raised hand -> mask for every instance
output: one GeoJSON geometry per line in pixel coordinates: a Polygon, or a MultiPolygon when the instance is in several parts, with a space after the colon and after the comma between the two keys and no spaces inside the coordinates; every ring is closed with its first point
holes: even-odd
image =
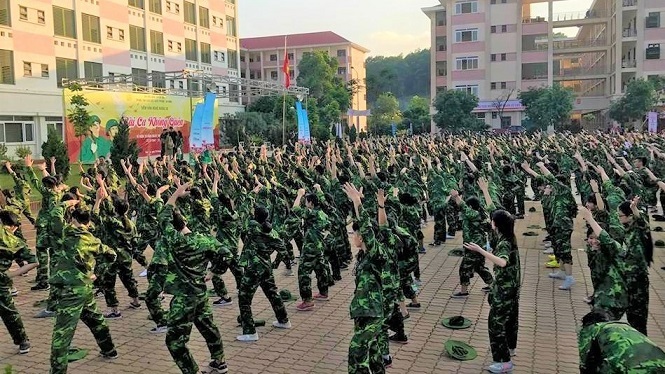
{"type": "Polygon", "coordinates": [[[32,155],[26,155],[24,159],[24,162],[25,166],[29,168],[33,166],[34,162],[34,161],[31,156],[32,155]]]}

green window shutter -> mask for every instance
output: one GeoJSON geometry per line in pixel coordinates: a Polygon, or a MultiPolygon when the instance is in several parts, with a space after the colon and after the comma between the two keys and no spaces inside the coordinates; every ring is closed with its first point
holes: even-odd
{"type": "Polygon", "coordinates": [[[15,84],[14,70],[13,51],[9,50],[0,50],[0,84],[15,84]]]}
{"type": "Polygon", "coordinates": [[[10,8],[9,4],[9,0],[0,0],[0,25],[12,26],[11,25],[10,8]]]}
{"type": "Polygon", "coordinates": [[[54,34],[58,36],[65,36],[65,29],[64,10],[63,8],[55,7],[54,5],[53,9],[54,23],[54,34]]]}

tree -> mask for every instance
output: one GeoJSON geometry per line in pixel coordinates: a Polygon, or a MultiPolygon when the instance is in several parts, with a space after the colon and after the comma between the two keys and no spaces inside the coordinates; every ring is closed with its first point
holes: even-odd
{"type": "Polygon", "coordinates": [[[609,112],[610,117],[621,124],[625,124],[639,120],[650,110],[654,107],[658,99],[658,94],[656,89],[657,85],[656,81],[652,81],[641,79],[636,79],[627,84],[625,95],[611,104],[609,112]]]}
{"type": "Polygon", "coordinates": [[[558,84],[553,85],[555,86],[548,87],[533,88],[527,91],[523,91],[519,93],[518,98],[522,101],[522,105],[525,106],[525,113],[533,127],[537,129],[546,130],[550,125],[557,129],[570,123],[570,116],[573,109],[574,95],[572,90],[565,88],[558,84]]]}
{"type": "Polygon", "coordinates": [[[467,130],[472,131],[481,131],[487,128],[486,124],[471,113],[478,106],[478,97],[465,91],[459,90],[447,90],[438,94],[434,101],[434,106],[437,112],[433,117],[433,119],[439,129],[454,133],[467,130]]]}
{"type": "Polygon", "coordinates": [[[118,131],[111,145],[110,156],[112,163],[114,169],[118,175],[124,175],[124,171],[121,164],[120,160],[127,160],[132,165],[138,165],[139,148],[137,144],[136,140],[130,140],[130,128],[125,118],[124,117],[119,120],[118,131]]]}
{"type": "Polygon", "coordinates": [[[389,135],[391,132],[391,124],[398,124],[401,120],[401,114],[399,110],[399,102],[393,94],[389,93],[383,93],[377,100],[372,109],[372,113],[369,119],[368,128],[370,134],[377,135],[389,135]]]}
{"type": "Polygon", "coordinates": [[[67,146],[63,141],[60,135],[54,127],[49,127],[48,130],[47,141],[41,144],[42,156],[45,160],[50,160],[53,156],[56,160],[55,164],[56,172],[66,180],[70,173],[70,166],[67,146]]]}
{"type": "Polygon", "coordinates": [[[405,105],[411,97],[416,96],[424,97],[429,100],[431,96],[430,91],[430,49],[424,49],[422,50],[417,50],[405,56],[381,56],[371,57],[366,60],[366,77],[367,99],[368,103],[371,107],[382,93],[392,92],[401,104],[405,105]]]}
{"type": "MultiPolygon", "coordinates": [[[[69,122],[73,124],[74,132],[75,137],[79,137],[87,135],[91,126],[90,117],[87,107],[89,104],[88,100],[82,94],[78,93],[71,96],[70,101],[71,108],[68,110],[67,117],[69,122]]],[[[80,84],[74,83],[68,85],[67,89],[73,92],[82,92],[83,90],[80,84]]]]}
{"type": "Polygon", "coordinates": [[[427,99],[419,96],[413,96],[409,102],[407,109],[403,113],[403,119],[401,129],[406,129],[413,128],[413,135],[428,133],[430,129],[431,125],[430,105],[427,99]]]}
{"type": "Polygon", "coordinates": [[[503,116],[507,103],[511,98],[515,91],[515,89],[514,88],[509,91],[497,97],[493,102],[493,106],[498,114],[498,118],[501,120],[503,116]]]}

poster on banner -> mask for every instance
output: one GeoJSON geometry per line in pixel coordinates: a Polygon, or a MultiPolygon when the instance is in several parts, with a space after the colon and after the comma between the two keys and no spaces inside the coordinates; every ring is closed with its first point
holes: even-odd
{"type": "Polygon", "coordinates": [[[311,142],[310,130],[309,125],[307,111],[303,109],[301,101],[296,101],[296,110],[298,126],[298,142],[308,144],[311,142]]]}
{"type": "MultiPolygon", "coordinates": [[[[68,90],[64,90],[65,113],[69,113],[71,96],[78,94],[83,95],[89,102],[87,109],[90,115],[91,126],[90,131],[87,135],[80,138],[76,137],[73,124],[65,117],[65,136],[71,161],[78,161],[84,164],[92,164],[97,158],[110,155],[113,138],[117,133],[117,128],[122,118],[126,120],[130,128],[130,139],[137,141],[140,152],[139,157],[155,157],[160,155],[161,151],[160,136],[163,130],[171,128],[182,133],[184,139],[183,152],[189,153],[189,143],[190,129],[194,106],[204,100],[180,96],[175,96],[145,93],[123,92],[91,91],[86,90],[74,93],[68,90]]],[[[218,121],[212,121],[215,128],[218,121]]]]}
{"type": "Polygon", "coordinates": [[[658,113],[656,112],[650,111],[652,112],[648,112],[648,117],[647,115],[648,123],[648,131],[651,133],[656,133],[658,130],[658,113]]]}

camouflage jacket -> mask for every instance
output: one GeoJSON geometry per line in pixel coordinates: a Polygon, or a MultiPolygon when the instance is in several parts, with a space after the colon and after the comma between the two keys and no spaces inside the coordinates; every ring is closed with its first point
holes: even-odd
{"type": "Polygon", "coordinates": [[[325,233],[329,230],[330,222],[329,218],[322,210],[297,207],[292,210],[292,217],[287,220],[288,224],[301,219],[303,220],[304,244],[303,252],[308,252],[315,255],[323,254],[323,246],[325,233]]]}
{"type": "Polygon", "coordinates": [[[212,207],[210,200],[204,198],[202,199],[192,200],[190,206],[191,209],[188,221],[188,226],[192,232],[206,235],[210,234],[213,227],[213,224],[211,219],[212,207]]]}
{"type": "Polygon", "coordinates": [[[261,225],[258,222],[251,220],[242,234],[243,249],[240,261],[245,269],[253,274],[263,274],[270,271],[271,267],[271,254],[275,251],[288,258],[287,244],[281,239],[276,231],[264,232],[261,225]]]}
{"type": "Polygon", "coordinates": [[[582,328],[578,337],[580,372],[584,374],[591,373],[618,374],[638,372],[643,373],[659,373],[665,371],[665,352],[649,339],[626,323],[616,322],[608,322],[604,323],[598,323],[582,328]],[[647,368],[661,368],[651,371],[643,370],[647,368]]]}
{"type": "Polygon", "coordinates": [[[47,224],[48,220],[49,210],[57,204],[60,200],[60,194],[55,191],[51,189],[45,188],[41,182],[36,175],[32,168],[28,168],[29,177],[30,181],[33,185],[40,193],[42,197],[42,203],[37,220],[37,226],[40,227],[45,228],[47,224]]]}
{"type": "Polygon", "coordinates": [[[384,317],[384,302],[382,282],[382,264],[386,261],[383,248],[375,236],[371,221],[367,214],[363,209],[359,222],[360,228],[359,233],[362,237],[365,245],[365,250],[358,253],[358,260],[355,267],[355,289],[353,298],[350,305],[350,314],[351,318],[360,318],[364,317],[379,318],[384,317]]]}
{"type": "Polygon", "coordinates": [[[200,296],[206,293],[206,287],[205,278],[209,264],[211,264],[211,272],[215,274],[221,274],[225,271],[232,256],[219,241],[209,235],[198,234],[193,232],[186,235],[176,231],[172,223],[173,207],[167,204],[160,212],[159,217],[160,226],[162,235],[160,239],[161,244],[169,255],[168,271],[165,282],[165,292],[174,295],[181,295],[200,296]]]}
{"type": "Polygon", "coordinates": [[[620,204],[626,200],[624,192],[619,188],[613,185],[611,181],[607,181],[603,183],[604,195],[608,205],[607,210],[609,215],[608,222],[609,227],[608,231],[612,238],[621,243],[623,243],[625,236],[625,229],[621,223],[618,216],[617,209],[620,204]]]}
{"type": "Polygon", "coordinates": [[[216,227],[216,238],[236,257],[238,250],[240,219],[237,212],[232,212],[220,202],[218,195],[213,195],[211,198],[213,209],[211,217],[213,223],[216,227]]]}
{"type": "Polygon", "coordinates": [[[626,308],[628,300],[624,275],[624,265],[620,257],[622,251],[622,247],[620,243],[613,239],[607,231],[603,231],[599,237],[601,255],[595,257],[594,264],[595,270],[598,274],[602,274],[600,283],[596,285],[594,292],[594,306],[606,310],[610,310],[607,308],[626,308]]]}
{"type": "Polygon", "coordinates": [[[16,236],[5,229],[4,226],[0,226],[0,289],[11,284],[10,280],[7,276],[6,273],[11,266],[13,261],[24,261],[30,263],[34,263],[37,261],[35,256],[30,251],[26,242],[16,236]]]}
{"type": "Polygon", "coordinates": [[[463,239],[463,243],[475,243],[483,247],[487,241],[487,236],[486,231],[489,223],[487,219],[483,220],[479,211],[470,208],[463,200],[460,206],[462,213],[463,239]]]}
{"type": "Polygon", "coordinates": [[[115,215],[99,215],[100,224],[100,228],[105,231],[105,243],[115,250],[117,254],[117,261],[127,263],[132,261],[135,248],[138,246],[138,236],[136,228],[133,222],[126,216],[119,217],[115,215]]]}
{"type": "Polygon", "coordinates": [[[148,202],[141,198],[141,204],[137,216],[136,222],[138,233],[145,239],[154,237],[160,234],[157,228],[159,224],[158,213],[163,203],[162,199],[153,198],[148,202]]]}
{"type": "Polygon", "coordinates": [[[521,283],[521,277],[520,258],[518,249],[512,245],[508,239],[500,235],[495,235],[492,241],[493,254],[498,257],[504,259],[507,263],[505,267],[494,265],[493,270],[495,277],[494,281],[490,287],[491,289],[489,298],[491,304],[496,301],[503,302],[518,297],[521,283]]]}
{"type": "Polygon", "coordinates": [[[577,214],[577,204],[570,187],[558,181],[551,175],[546,177],[552,188],[550,209],[551,211],[552,225],[561,228],[573,228],[573,219],[577,214]]]}
{"type": "Polygon", "coordinates": [[[648,267],[643,240],[647,236],[650,229],[643,216],[634,217],[633,222],[626,229],[626,234],[624,242],[622,256],[621,256],[624,263],[628,282],[630,282],[637,277],[646,274],[648,275],[648,267]]]}
{"type": "Polygon", "coordinates": [[[383,248],[385,252],[385,260],[380,268],[381,274],[381,280],[382,290],[385,304],[388,308],[402,299],[402,293],[400,281],[400,274],[398,260],[398,253],[401,249],[402,242],[400,238],[389,225],[380,226],[378,239],[379,243],[383,248]]]}

